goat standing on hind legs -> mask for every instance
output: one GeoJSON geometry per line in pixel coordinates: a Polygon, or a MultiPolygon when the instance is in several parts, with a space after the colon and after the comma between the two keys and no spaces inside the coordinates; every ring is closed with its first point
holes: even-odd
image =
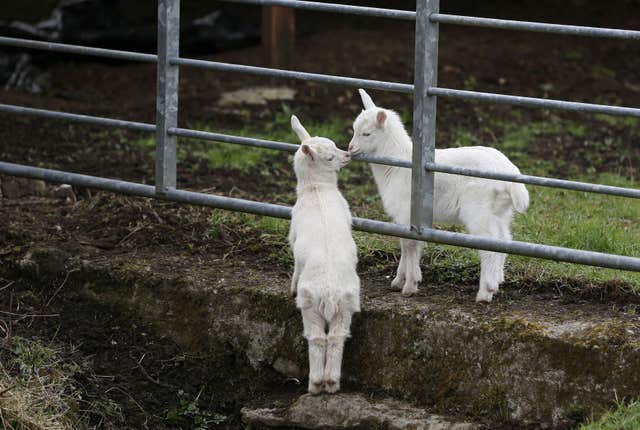
{"type": "MultiPolygon", "coordinates": [[[[511,237],[510,226],[514,212],[524,213],[529,204],[529,193],[523,184],[440,173],[435,173],[433,214],[434,222],[439,223],[464,225],[470,234],[510,241],[511,237]]],[[[360,89],[360,94],[365,108],[356,119],[353,127],[354,133],[348,149],[353,154],[363,154],[412,160],[412,141],[405,129],[399,116],[393,111],[376,107],[371,98],[364,90],[360,89]]],[[[371,164],[372,172],[380,194],[385,211],[397,224],[410,224],[411,180],[411,169],[371,164]]],[[[520,174],[519,169],[503,154],[494,148],[476,146],[435,150],[435,163],[494,172],[520,174]]],[[[401,239],[401,256],[396,277],[391,284],[393,288],[402,288],[402,295],[413,295],[422,279],[420,260],[423,242],[401,239]]],[[[477,302],[490,302],[504,279],[505,254],[479,250],[481,264],[480,285],[476,298],[477,302]]]]}
{"type": "Polygon", "coordinates": [[[296,117],[292,115],[291,124],[302,143],[294,158],[294,168],[297,179],[297,199],[293,208],[289,238],[295,261],[290,293],[296,296],[296,303],[302,314],[305,337],[308,341],[309,355],[309,379],[308,392],[317,394],[324,390],[333,394],[340,389],[341,365],[345,339],[349,337],[352,314],[360,311],[360,281],[356,271],[357,259],[357,249],[351,233],[351,216],[348,204],[339,191],[337,185],[338,171],[350,161],[350,154],[337,148],[333,141],[320,137],[311,137],[296,117]]]}

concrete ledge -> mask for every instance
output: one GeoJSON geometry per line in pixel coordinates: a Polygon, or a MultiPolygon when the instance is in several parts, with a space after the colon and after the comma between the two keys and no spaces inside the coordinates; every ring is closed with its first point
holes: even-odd
{"type": "Polygon", "coordinates": [[[480,429],[479,425],[464,422],[438,415],[428,414],[422,409],[418,409],[400,401],[388,399],[378,400],[370,400],[359,394],[345,394],[339,393],[334,395],[312,396],[308,394],[302,396],[287,408],[263,408],[257,409],[243,408],[241,412],[243,423],[256,430],[272,428],[333,429],[375,429],[398,430],[471,430],[480,429]]]}
{"type": "MultiPolygon", "coordinates": [[[[343,375],[346,381],[365,391],[383,391],[400,398],[405,398],[436,413],[481,418],[492,423],[516,422],[522,424],[562,425],[566,418],[585,416],[595,407],[608,404],[616,397],[635,396],[640,392],[640,321],[632,310],[618,311],[605,304],[583,301],[568,303],[541,300],[534,294],[519,301],[505,300],[486,305],[473,303],[473,292],[461,297],[446,288],[424,286],[420,296],[408,299],[383,289],[387,282],[363,279],[363,313],[356,315],[345,353],[343,375]]],[[[288,279],[285,274],[252,269],[251,264],[237,261],[206,262],[183,255],[165,256],[157,263],[153,255],[125,255],[80,262],[51,249],[20,251],[3,269],[39,279],[59,277],[73,268],[81,269],[69,275],[68,285],[75,285],[77,292],[96,301],[137,315],[151,322],[159,332],[172,337],[186,348],[196,351],[232,351],[248,362],[254,372],[268,365],[287,377],[305,378],[307,359],[299,313],[288,295],[288,279]]]]}

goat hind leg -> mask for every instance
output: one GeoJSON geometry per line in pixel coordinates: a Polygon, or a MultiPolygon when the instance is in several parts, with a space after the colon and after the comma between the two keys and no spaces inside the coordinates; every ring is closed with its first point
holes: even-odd
{"type": "Polygon", "coordinates": [[[327,338],[327,348],[325,369],[324,373],[325,391],[332,393],[339,391],[340,386],[342,359],[343,355],[345,339],[349,336],[351,323],[352,313],[348,311],[342,311],[334,316],[333,320],[329,323],[329,332],[327,338]]]}
{"type": "Polygon", "coordinates": [[[306,308],[301,311],[303,320],[304,334],[308,341],[309,369],[309,375],[308,392],[315,395],[321,393],[323,386],[327,339],[324,320],[321,316],[311,308],[306,308]]]}
{"type": "Polygon", "coordinates": [[[423,243],[419,241],[407,240],[405,244],[406,257],[405,262],[405,269],[406,279],[401,293],[406,296],[410,296],[414,294],[418,291],[418,285],[422,280],[422,275],[420,267],[421,253],[422,253],[423,243]]]}
{"type": "MultiPolygon", "coordinates": [[[[481,265],[479,289],[476,298],[476,302],[488,302],[492,301],[493,295],[498,291],[499,285],[503,276],[502,271],[504,264],[504,254],[482,250],[477,252],[479,253],[481,265]]],[[[494,214],[483,212],[484,208],[475,208],[475,213],[472,209],[461,212],[461,218],[470,234],[487,237],[497,238],[501,238],[502,232],[500,226],[500,220],[496,219],[494,214]]]]}
{"type": "MultiPolygon", "coordinates": [[[[510,228],[511,214],[507,219],[503,219],[501,224],[498,226],[500,234],[499,236],[500,240],[511,241],[512,239],[510,228]]],[[[499,270],[498,282],[501,284],[504,282],[504,268],[508,254],[500,253],[499,270]]]]}
{"type": "Polygon", "coordinates": [[[392,289],[397,290],[401,290],[405,282],[406,276],[406,243],[409,240],[404,239],[400,239],[400,244],[401,254],[400,259],[397,270],[397,274],[391,284],[392,289]]]}
{"type": "Polygon", "coordinates": [[[504,254],[486,251],[479,251],[481,263],[481,269],[479,290],[476,297],[476,302],[491,302],[494,294],[498,291],[500,282],[500,280],[503,276],[502,272],[504,263],[504,254]]]}

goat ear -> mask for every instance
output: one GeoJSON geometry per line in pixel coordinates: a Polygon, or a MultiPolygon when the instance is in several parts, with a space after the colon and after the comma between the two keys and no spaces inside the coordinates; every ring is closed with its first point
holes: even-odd
{"type": "Polygon", "coordinates": [[[315,161],[315,153],[311,147],[309,145],[303,144],[301,147],[303,153],[311,158],[312,161],[315,161]]]}
{"type": "Polygon", "coordinates": [[[291,115],[291,126],[292,128],[299,138],[301,142],[306,140],[310,138],[310,135],[302,125],[298,119],[295,115],[291,115]]]}
{"type": "Polygon", "coordinates": [[[367,94],[365,90],[361,89],[358,90],[362,100],[364,108],[367,109],[375,108],[376,107],[371,97],[367,94]]]}
{"type": "Polygon", "coordinates": [[[386,122],[387,116],[386,112],[382,110],[379,110],[376,116],[376,124],[378,128],[382,128],[386,122]]]}

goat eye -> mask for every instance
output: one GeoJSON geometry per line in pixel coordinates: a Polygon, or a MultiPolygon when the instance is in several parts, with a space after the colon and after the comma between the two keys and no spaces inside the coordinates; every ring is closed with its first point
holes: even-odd
{"type": "Polygon", "coordinates": [[[362,133],[362,136],[368,137],[368,135],[369,137],[371,133],[362,133]]]}
{"type": "Polygon", "coordinates": [[[332,161],[334,158],[334,156],[331,156],[327,158],[328,161],[332,161]]]}

